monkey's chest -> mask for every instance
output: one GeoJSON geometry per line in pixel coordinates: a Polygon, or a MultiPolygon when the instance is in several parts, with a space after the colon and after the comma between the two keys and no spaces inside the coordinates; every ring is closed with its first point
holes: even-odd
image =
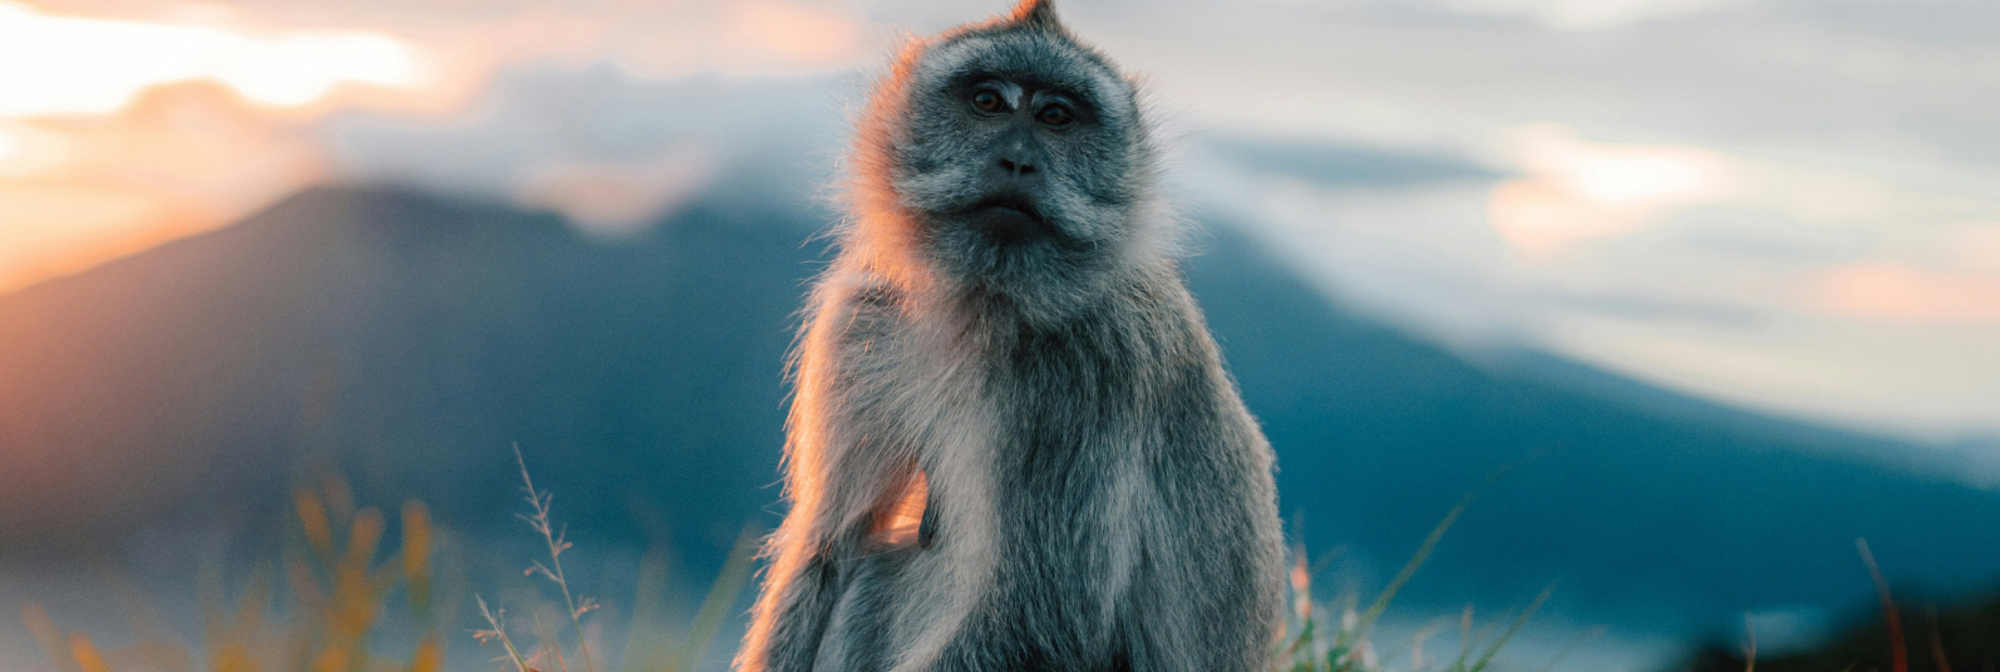
{"type": "Polygon", "coordinates": [[[986,609],[994,618],[982,628],[1012,659],[1035,662],[1019,669],[1113,670],[1115,605],[1138,571],[1140,540],[1135,538],[1146,497],[1133,477],[1139,467],[1130,460],[1131,450],[1113,450],[1105,434],[1089,437],[1053,430],[1039,444],[1010,446],[1004,468],[996,472],[994,542],[997,557],[991,592],[986,595],[986,609]]]}
{"type": "Polygon", "coordinates": [[[1002,564],[1003,582],[1013,583],[1016,596],[1071,612],[1094,610],[1105,587],[1121,584],[1136,559],[1134,534],[1152,497],[1150,478],[1146,478],[1148,453],[1142,419],[1129,409],[1102,409],[1075,402],[1059,410],[1052,404],[1010,418],[1015,431],[996,446],[994,480],[996,546],[1011,556],[1002,564]]]}
{"type": "Polygon", "coordinates": [[[1171,422],[1157,406],[1159,370],[1144,348],[1122,340],[1094,341],[1074,336],[1043,342],[1028,340],[998,377],[993,399],[998,435],[991,438],[998,532],[1005,547],[1030,547],[1040,554],[1033,566],[1051,572],[1072,571],[1080,566],[1105,568],[1113,549],[1130,544],[1117,536],[1133,527],[1129,518],[1140,513],[1150,479],[1146,477],[1162,427],[1171,422]]]}

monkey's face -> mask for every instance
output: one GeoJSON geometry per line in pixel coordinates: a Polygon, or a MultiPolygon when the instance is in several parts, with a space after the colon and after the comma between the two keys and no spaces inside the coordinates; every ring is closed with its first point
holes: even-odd
{"type": "Polygon", "coordinates": [[[890,134],[891,180],[899,205],[915,215],[920,241],[934,262],[970,280],[993,286],[1086,280],[1078,274],[1109,265],[1136,234],[1137,210],[1151,180],[1152,162],[1133,87],[1100,56],[1056,28],[1002,24],[952,35],[924,49],[906,76],[901,128],[890,134]]]}

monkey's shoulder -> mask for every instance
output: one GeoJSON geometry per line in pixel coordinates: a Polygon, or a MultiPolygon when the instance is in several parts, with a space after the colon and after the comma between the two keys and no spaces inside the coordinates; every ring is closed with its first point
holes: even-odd
{"type": "Polygon", "coordinates": [[[870,282],[861,284],[853,289],[847,299],[848,309],[858,312],[889,314],[900,310],[906,300],[905,292],[886,282],[870,282]]]}
{"type": "Polygon", "coordinates": [[[905,290],[886,282],[859,282],[849,284],[826,296],[820,308],[822,318],[815,327],[816,338],[833,348],[827,351],[844,377],[880,379],[884,371],[907,369],[932,360],[938,348],[929,346],[918,336],[924,330],[913,328],[913,323],[922,320],[911,308],[912,299],[905,290]]]}
{"type": "Polygon", "coordinates": [[[819,328],[834,329],[840,341],[866,340],[882,336],[899,322],[907,300],[904,292],[887,282],[866,278],[834,278],[826,281],[820,290],[820,302],[817,310],[820,314],[819,328]]]}

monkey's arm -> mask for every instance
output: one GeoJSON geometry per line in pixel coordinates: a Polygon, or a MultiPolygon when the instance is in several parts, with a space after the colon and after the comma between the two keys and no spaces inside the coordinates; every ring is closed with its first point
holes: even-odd
{"type": "Polygon", "coordinates": [[[742,672],[807,672],[814,669],[815,659],[828,620],[840,594],[840,577],[830,553],[823,547],[795,544],[787,539],[786,531],[782,527],[768,545],[774,555],[766,573],[763,592],[753,610],[752,623],[736,662],[736,669],[742,672]]]}
{"type": "Polygon", "coordinates": [[[822,285],[822,302],[799,346],[795,395],[787,434],[787,491],[793,506],[779,530],[767,541],[766,552],[770,559],[761,596],[753,609],[751,626],[736,662],[739,672],[805,672],[815,669],[822,642],[847,583],[843,570],[865,539],[868,514],[897,475],[878,442],[856,429],[853,416],[862,410],[849,403],[858,356],[866,355],[865,338],[880,337],[885,326],[878,305],[853,299],[833,282],[833,291],[822,285]]]}

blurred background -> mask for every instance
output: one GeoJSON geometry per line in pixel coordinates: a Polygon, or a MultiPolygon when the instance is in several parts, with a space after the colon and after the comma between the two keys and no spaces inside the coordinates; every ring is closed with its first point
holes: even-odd
{"type": "MultiPolygon", "coordinates": [[[[1058,0],[1063,20],[1142,80],[1170,155],[1170,196],[1194,230],[1186,271],[1245,395],[1279,453],[1281,502],[1298,542],[1325,561],[1315,594],[1372,599],[1456,501],[1502,466],[1532,458],[1485,489],[1384,618],[1389,632],[1520,608],[1553,581],[1554,596],[1495,665],[1646,672],[1732,665],[1751,625],[1762,656],[1818,661],[1796,669],[1889,669],[1874,588],[1854,541],[1865,536],[1905,612],[1912,651],[1938,643],[1961,671],[2000,663],[2000,207],[2000,3],[1966,0],[1058,0]]],[[[113,646],[139,638],[135,608],[195,642],[202,599],[239,589],[253,567],[295,541],[291,488],[340,476],[363,505],[426,501],[440,529],[440,572],[457,572],[445,656],[449,669],[493,670],[470,594],[534,599],[521,573],[541,544],[521,523],[516,444],[569,530],[571,583],[599,600],[592,637],[621,638],[647,567],[671,567],[662,600],[698,601],[744,527],[776,524],[786,350],[804,285],[829,256],[819,232],[837,218],[842,146],[869,84],[903,41],[1006,10],[1004,0],[277,0],[235,3],[122,0],[0,0],[0,603],[41,603],[56,622],[113,646]]],[[[26,626],[0,617],[0,669],[56,670],[26,626]]],[[[720,667],[740,626],[740,602],[706,665],[720,667]]]]}

